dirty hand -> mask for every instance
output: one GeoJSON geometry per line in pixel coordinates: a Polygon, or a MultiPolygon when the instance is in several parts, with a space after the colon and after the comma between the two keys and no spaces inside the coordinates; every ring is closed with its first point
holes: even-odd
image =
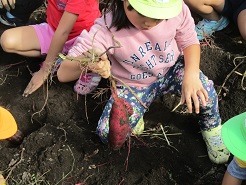
{"type": "Polygon", "coordinates": [[[96,49],[95,52],[96,55],[97,53],[97,56],[100,56],[100,60],[98,61],[89,63],[89,68],[93,73],[97,73],[98,74],[104,78],[109,78],[110,74],[111,76],[110,68],[111,70],[110,60],[109,62],[108,58],[106,54],[103,54],[101,57],[100,55],[102,52],[98,49],[96,49]]]}
{"type": "Polygon", "coordinates": [[[207,91],[203,88],[202,84],[199,78],[197,78],[191,75],[184,75],[182,86],[182,95],[181,100],[182,98],[182,103],[186,102],[188,109],[189,113],[192,113],[192,101],[193,101],[195,109],[196,114],[198,114],[200,111],[200,101],[202,105],[202,106],[206,107],[206,103],[208,100],[208,95],[207,91]]]}
{"type": "Polygon", "coordinates": [[[5,8],[8,12],[12,9],[15,9],[15,6],[16,0],[0,0],[0,8],[1,10],[4,6],[5,8]]]}
{"type": "Polygon", "coordinates": [[[23,96],[26,97],[31,94],[39,88],[44,82],[47,78],[49,74],[50,73],[46,70],[44,70],[44,67],[41,67],[39,71],[35,72],[32,77],[32,78],[24,91],[23,96]]]}
{"type": "Polygon", "coordinates": [[[101,60],[98,62],[89,64],[89,68],[93,73],[97,73],[98,74],[104,78],[105,78],[105,79],[110,77],[111,74],[110,69],[111,68],[109,60],[101,60]]]}

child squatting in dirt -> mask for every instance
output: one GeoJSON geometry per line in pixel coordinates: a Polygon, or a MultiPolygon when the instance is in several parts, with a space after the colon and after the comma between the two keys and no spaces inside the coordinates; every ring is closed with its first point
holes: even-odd
{"type": "MultiPolygon", "coordinates": [[[[142,117],[150,105],[157,97],[170,92],[180,95],[183,103],[186,103],[189,111],[191,114],[194,103],[195,110],[199,118],[199,122],[203,137],[206,143],[209,157],[212,162],[219,164],[227,162],[230,154],[223,142],[221,136],[221,120],[218,108],[218,98],[212,82],[199,70],[200,60],[200,47],[195,30],[195,25],[189,9],[182,0],[125,0],[121,1],[117,0],[109,0],[105,15],[97,19],[88,33],[85,29],[77,39],[75,44],[67,55],[82,60],[86,58],[86,52],[94,47],[96,54],[101,57],[99,62],[84,63],[74,60],[64,60],[57,72],[58,78],[61,82],[69,82],[77,79],[85,72],[84,68],[88,66],[91,71],[100,75],[104,78],[114,77],[117,79],[117,93],[119,97],[125,99],[131,106],[133,110],[133,114],[129,117],[131,130],[138,134],[144,129],[144,123],[142,117]],[[136,98],[127,86],[130,87],[138,98],[136,98]],[[117,48],[119,42],[121,47],[117,48]],[[107,50],[106,54],[102,53],[107,50]],[[143,102],[144,106],[140,103],[143,102]]],[[[97,133],[104,144],[108,142],[110,114],[113,101],[112,95],[104,108],[97,127],[97,133]]]]}
{"type": "Polygon", "coordinates": [[[9,29],[3,32],[1,36],[1,45],[4,51],[30,57],[46,57],[39,71],[35,72],[32,77],[23,94],[25,97],[37,90],[44,82],[47,78],[57,58],[58,53],[67,53],[72,46],[76,38],[80,34],[82,30],[89,30],[93,24],[95,19],[101,16],[99,8],[99,2],[96,0],[66,0],[64,1],[48,0],[48,4],[46,12],[47,18],[45,23],[9,29]]]}
{"type": "Polygon", "coordinates": [[[212,35],[215,31],[219,31],[223,29],[229,24],[229,20],[233,20],[234,23],[237,27],[240,33],[244,40],[246,40],[246,28],[245,24],[246,16],[246,1],[244,0],[190,0],[184,0],[191,10],[203,17],[203,20],[199,21],[197,25],[196,26],[196,30],[199,41],[200,40],[204,39],[206,37],[211,37],[212,35]]]}
{"type": "Polygon", "coordinates": [[[240,185],[242,184],[242,180],[246,180],[246,112],[244,112],[232,118],[223,124],[222,131],[222,138],[225,144],[229,150],[234,156],[233,160],[232,160],[227,168],[227,170],[225,173],[223,180],[222,185],[240,185]]]}

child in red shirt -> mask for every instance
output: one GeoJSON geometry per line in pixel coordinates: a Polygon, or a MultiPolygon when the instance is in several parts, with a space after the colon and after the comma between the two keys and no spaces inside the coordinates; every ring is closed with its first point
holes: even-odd
{"type": "Polygon", "coordinates": [[[76,38],[84,29],[88,31],[93,24],[95,19],[101,16],[99,8],[99,2],[96,0],[48,0],[48,5],[46,13],[47,15],[47,23],[20,27],[7,30],[2,34],[1,39],[1,45],[4,51],[11,53],[14,53],[30,57],[40,57],[46,55],[45,59],[40,70],[34,73],[32,78],[25,90],[22,96],[27,96],[32,93],[40,87],[47,78],[55,61],[57,54],[61,52],[66,54],[73,44],[76,38]]]}

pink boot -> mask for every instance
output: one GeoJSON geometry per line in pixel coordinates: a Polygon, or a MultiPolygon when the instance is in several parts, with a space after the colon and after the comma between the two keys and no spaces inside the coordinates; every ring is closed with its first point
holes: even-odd
{"type": "Polygon", "coordinates": [[[87,74],[80,76],[80,77],[74,86],[74,91],[79,94],[84,95],[88,94],[94,91],[97,87],[101,79],[101,76],[97,75],[99,74],[91,73],[87,73],[87,74]]]}

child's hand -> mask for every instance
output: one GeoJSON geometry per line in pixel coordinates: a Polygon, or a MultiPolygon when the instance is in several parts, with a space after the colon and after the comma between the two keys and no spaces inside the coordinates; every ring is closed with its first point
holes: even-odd
{"type": "Polygon", "coordinates": [[[31,94],[39,88],[44,82],[47,78],[49,74],[49,72],[48,71],[44,69],[44,66],[40,68],[40,70],[34,73],[32,78],[24,91],[23,96],[26,97],[31,94]]]}
{"type": "Polygon", "coordinates": [[[89,68],[93,73],[97,73],[98,74],[104,78],[105,78],[105,79],[110,77],[111,74],[110,69],[111,68],[109,60],[101,60],[98,62],[89,64],[89,68]]]}
{"type": "MultiPolygon", "coordinates": [[[[91,63],[89,64],[89,68],[93,73],[97,73],[98,74],[104,78],[109,78],[110,74],[111,76],[110,67],[111,69],[110,60],[109,62],[108,58],[106,54],[104,54],[99,58],[102,59],[97,62],[91,63]]],[[[102,53],[101,50],[97,49],[96,48],[95,53],[98,57],[102,53]]]]}
{"type": "Polygon", "coordinates": [[[0,3],[0,7],[2,10],[3,6],[9,13],[10,10],[15,8],[15,5],[16,1],[14,0],[1,0],[0,3]]]}
{"type": "Polygon", "coordinates": [[[208,95],[207,91],[203,88],[202,84],[199,78],[186,74],[188,75],[184,75],[182,86],[182,95],[181,100],[182,98],[182,103],[186,102],[188,109],[189,113],[192,113],[192,101],[193,101],[195,109],[195,112],[198,114],[200,110],[200,105],[199,98],[203,106],[206,106],[206,102],[208,101],[208,95]]]}

